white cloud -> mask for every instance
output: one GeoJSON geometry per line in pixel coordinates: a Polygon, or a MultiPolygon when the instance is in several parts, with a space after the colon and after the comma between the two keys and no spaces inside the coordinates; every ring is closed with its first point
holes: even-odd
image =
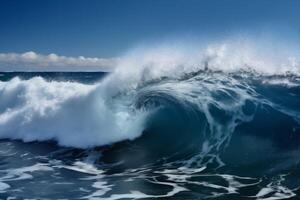
{"type": "Polygon", "coordinates": [[[0,71],[111,71],[114,67],[118,59],[116,58],[93,58],[80,56],[78,57],[71,57],[61,56],[53,53],[48,55],[44,55],[40,54],[30,51],[31,52],[26,52],[21,54],[17,53],[0,53],[0,71]]]}

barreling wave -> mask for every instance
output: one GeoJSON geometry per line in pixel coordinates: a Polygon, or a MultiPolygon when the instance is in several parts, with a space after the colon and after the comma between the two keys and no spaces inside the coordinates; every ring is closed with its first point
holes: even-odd
{"type": "MultiPolygon", "coordinates": [[[[5,82],[0,82],[0,138],[19,139],[26,141],[36,141],[55,140],[59,145],[82,148],[88,148],[107,145],[122,141],[128,141],[142,149],[151,158],[185,158],[182,162],[185,166],[191,166],[216,162],[219,166],[224,164],[219,154],[227,147],[235,145],[232,136],[242,131],[242,135],[253,134],[272,140],[280,146],[285,145],[278,140],[285,138],[267,118],[272,117],[276,120],[285,122],[283,130],[289,130],[288,134],[298,137],[300,116],[299,93],[299,68],[296,57],[272,56],[266,56],[257,49],[240,43],[225,43],[218,45],[211,45],[206,48],[190,50],[164,46],[152,49],[138,49],[121,58],[118,67],[101,81],[93,84],[85,84],[77,82],[59,81],[48,81],[40,77],[24,80],[17,77],[5,82]],[[266,137],[268,131],[276,135],[275,139],[266,137]]],[[[298,143],[294,142],[295,147],[298,143]]]]}

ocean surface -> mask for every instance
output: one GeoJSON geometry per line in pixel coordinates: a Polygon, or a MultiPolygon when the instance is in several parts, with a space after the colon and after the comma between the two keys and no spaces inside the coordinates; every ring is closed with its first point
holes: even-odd
{"type": "Polygon", "coordinates": [[[20,72],[0,73],[0,199],[103,199],[107,200],[128,199],[166,199],[263,200],[300,199],[300,77],[293,73],[261,73],[254,70],[221,71],[208,69],[207,62],[203,68],[178,72],[178,68],[173,73],[147,68],[137,71],[118,70],[113,73],[89,72],[20,72]]]}

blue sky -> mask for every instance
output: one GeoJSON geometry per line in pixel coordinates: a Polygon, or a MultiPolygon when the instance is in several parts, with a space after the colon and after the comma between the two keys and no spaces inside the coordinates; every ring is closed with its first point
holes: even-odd
{"type": "Polygon", "coordinates": [[[267,29],[271,29],[278,34],[285,34],[283,30],[292,30],[295,37],[300,37],[300,1],[296,0],[171,0],[25,0],[0,0],[0,54],[13,53],[19,54],[32,51],[42,55],[53,53],[70,57],[99,57],[104,58],[115,57],[127,50],[141,43],[179,37],[196,37],[200,35],[208,35],[216,37],[234,32],[253,32],[260,33],[267,29]]]}

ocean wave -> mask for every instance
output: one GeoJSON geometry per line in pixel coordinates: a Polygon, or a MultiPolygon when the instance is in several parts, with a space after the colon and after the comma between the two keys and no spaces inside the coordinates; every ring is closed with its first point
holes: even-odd
{"type": "MultiPolygon", "coordinates": [[[[51,140],[56,141],[59,145],[80,148],[90,148],[109,145],[124,141],[129,141],[129,146],[134,146],[138,150],[127,150],[121,151],[121,157],[125,155],[125,160],[133,160],[128,158],[128,152],[137,154],[134,162],[146,156],[149,162],[169,159],[190,167],[215,163],[219,166],[225,165],[221,153],[228,147],[240,148],[239,144],[235,144],[231,138],[241,132],[254,135],[261,131],[255,127],[267,127],[263,132],[273,131],[274,136],[267,138],[272,142],[284,146],[284,142],[277,139],[283,137],[281,132],[276,130],[277,126],[264,118],[272,117],[279,121],[285,121],[284,128],[291,135],[299,132],[300,107],[299,102],[299,67],[295,59],[281,57],[272,60],[273,56],[266,56],[244,44],[238,43],[221,44],[217,45],[211,45],[206,48],[190,51],[183,49],[162,47],[153,49],[145,49],[131,52],[121,59],[116,70],[98,82],[91,84],[86,84],[78,82],[47,80],[37,76],[27,80],[16,77],[8,81],[0,81],[0,138],[19,139],[25,141],[42,141],[51,140]]],[[[257,136],[263,138],[264,134],[257,136]]],[[[293,143],[296,147],[299,143],[293,143]]]]}

